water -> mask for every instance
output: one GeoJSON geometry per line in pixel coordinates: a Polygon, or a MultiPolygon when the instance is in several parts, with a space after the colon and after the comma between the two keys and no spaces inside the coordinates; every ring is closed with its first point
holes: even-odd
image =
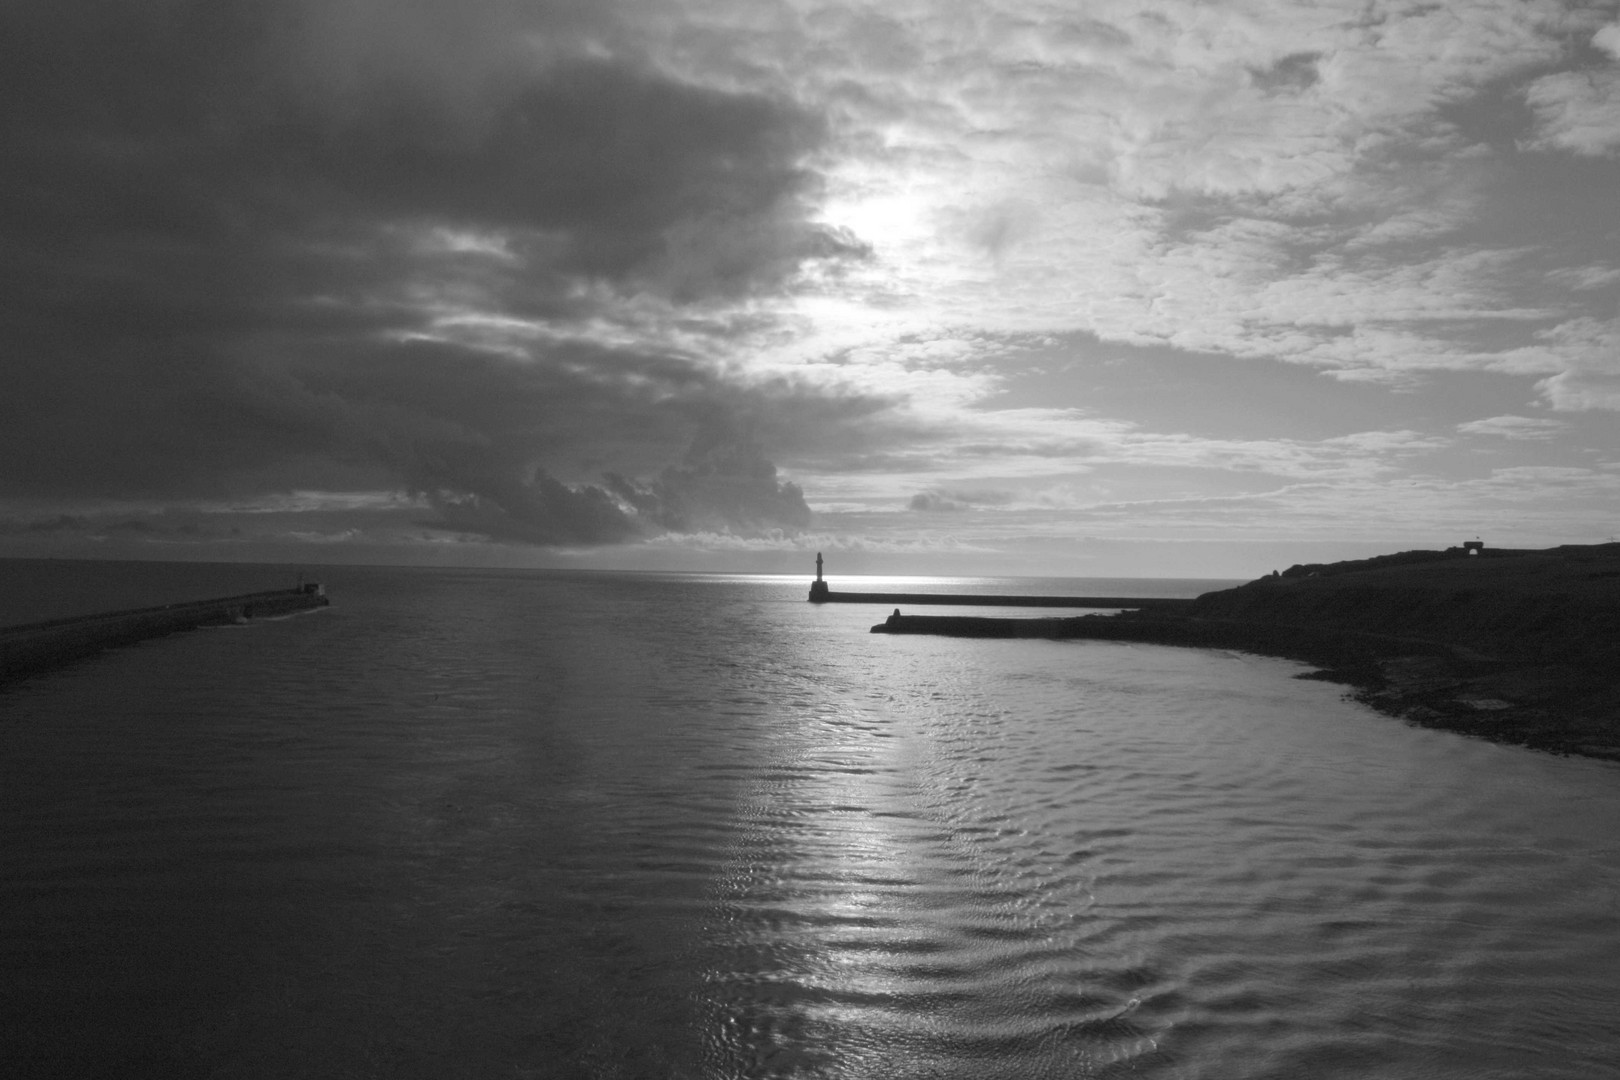
{"type": "MultiPolygon", "coordinates": [[[[1084,642],[975,641],[867,634],[886,611],[804,603],[805,579],[336,568],[324,571],[335,607],[311,614],[153,641],[0,691],[0,1033],[0,1074],[24,1077],[1175,1077],[1615,1077],[1614,1003],[1620,990],[1620,769],[1410,728],[1343,700],[1340,687],[1290,678],[1299,665],[1221,652],[1084,642]]],[[[1063,593],[1146,591],[1143,585],[1064,582],[1063,593]]],[[[1005,591],[1016,582],[950,582],[1005,591]]]]}

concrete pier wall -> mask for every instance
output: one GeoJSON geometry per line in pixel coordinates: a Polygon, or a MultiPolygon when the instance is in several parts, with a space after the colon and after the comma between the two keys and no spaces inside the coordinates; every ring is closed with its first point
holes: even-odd
{"type": "Polygon", "coordinates": [[[72,662],[108,648],[208,625],[221,625],[326,606],[329,602],[320,585],[306,585],[301,588],[246,594],[224,598],[121,611],[0,628],[0,683],[72,662]]]}
{"type": "Polygon", "coordinates": [[[1073,608],[1080,609],[1121,609],[1179,611],[1186,609],[1194,602],[1189,599],[1124,597],[1079,597],[1012,595],[911,593],[870,593],[838,592],[825,589],[818,591],[813,587],[809,600],[818,603],[845,603],[899,605],[928,605],[1073,608]]]}

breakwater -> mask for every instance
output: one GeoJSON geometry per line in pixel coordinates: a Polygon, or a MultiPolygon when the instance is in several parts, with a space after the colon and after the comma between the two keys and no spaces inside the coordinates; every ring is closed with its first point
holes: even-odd
{"type": "Polygon", "coordinates": [[[1374,649],[1393,640],[1417,654],[1447,653],[1446,645],[1387,638],[1322,626],[1280,625],[1249,621],[1190,618],[1175,614],[1125,614],[1046,618],[1007,618],[962,616],[894,615],[870,628],[870,633],[943,635],[959,637],[1121,641],[1199,648],[1224,648],[1316,659],[1319,663],[1374,649]]]}
{"type": "Polygon", "coordinates": [[[312,582],[293,589],[266,591],[221,598],[97,614],[0,628],[0,683],[72,662],[109,648],[209,625],[224,625],[326,606],[329,602],[321,585],[312,582]]]}
{"type": "Polygon", "coordinates": [[[816,590],[813,586],[809,601],[816,603],[840,603],[894,605],[928,605],[1065,608],[1084,609],[1117,609],[1179,611],[1189,608],[1193,601],[1189,599],[1165,598],[1079,596],[1053,596],[969,594],[836,592],[829,589],[816,590]]]}
{"type": "Polygon", "coordinates": [[[894,615],[872,629],[873,633],[1117,641],[1242,651],[1300,660],[1321,669],[1311,677],[1349,684],[1359,701],[1415,724],[1543,750],[1620,761],[1620,544],[1574,545],[1495,558],[1418,552],[1269,576],[1243,586],[1204,594],[1179,610],[1046,618],[894,615]]]}

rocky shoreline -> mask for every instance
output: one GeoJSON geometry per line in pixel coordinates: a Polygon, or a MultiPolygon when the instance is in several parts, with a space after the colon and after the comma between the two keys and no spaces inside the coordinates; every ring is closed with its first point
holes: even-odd
{"type": "Polygon", "coordinates": [[[1620,543],[1513,552],[1406,552],[1373,560],[1293,568],[1234,589],[1201,595],[1184,615],[1146,612],[1035,619],[900,615],[872,628],[875,633],[925,633],[977,637],[1120,640],[1191,647],[1222,648],[1305,661],[1320,670],[1301,676],[1347,684],[1358,701],[1412,723],[1555,753],[1620,761],[1620,543]]]}

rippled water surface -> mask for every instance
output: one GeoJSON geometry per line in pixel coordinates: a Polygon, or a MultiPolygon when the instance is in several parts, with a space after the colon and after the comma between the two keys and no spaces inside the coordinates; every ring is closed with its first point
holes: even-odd
{"type": "Polygon", "coordinates": [[[1613,1003],[1620,998],[1620,769],[1413,729],[1345,701],[1335,685],[1293,679],[1298,665],[1227,653],[1107,644],[869,636],[882,610],[805,604],[803,580],[334,568],[328,611],[145,643],[0,691],[0,1001],[4,1075],[230,1077],[1586,1077],[1620,1075],[1613,1003]]]}

